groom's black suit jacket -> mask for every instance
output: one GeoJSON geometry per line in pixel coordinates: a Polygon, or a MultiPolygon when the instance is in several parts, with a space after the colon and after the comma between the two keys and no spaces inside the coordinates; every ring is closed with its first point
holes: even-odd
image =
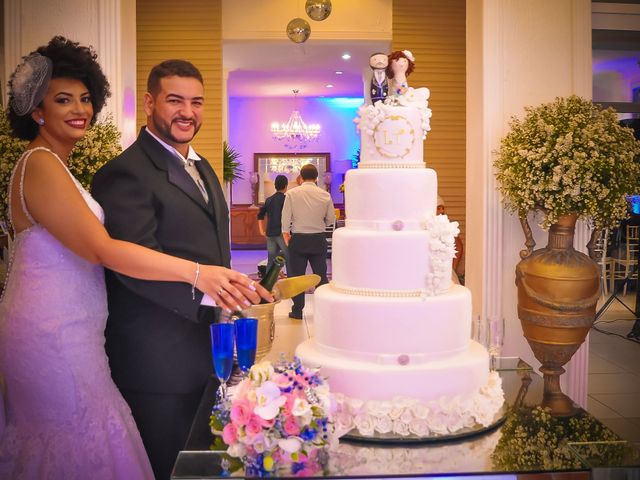
{"type": "MultiPolygon", "coordinates": [[[[159,143],[143,128],[136,141],[120,155],[103,166],[95,175],[91,193],[104,209],[106,227],[112,237],[132,242],[179,257],[204,264],[230,266],[229,214],[220,183],[214,171],[204,158],[196,164],[209,193],[208,205],[179,160],[159,143]]],[[[190,393],[202,390],[213,370],[208,322],[198,316],[203,293],[196,290],[196,299],[192,299],[191,286],[185,283],[141,281],[106,269],[109,313],[106,331],[106,349],[115,383],[122,389],[155,393],[190,393]]]]}

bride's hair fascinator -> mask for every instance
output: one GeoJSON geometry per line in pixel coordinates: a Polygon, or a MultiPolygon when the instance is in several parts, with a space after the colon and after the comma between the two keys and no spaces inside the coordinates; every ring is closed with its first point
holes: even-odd
{"type": "Polygon", "coordinates": [[[32,112],[45,96],[52,73],[52,60],[38,53],[33,53],[23,58],[22,62],[16,68],[9,81],[10,104],[15,113],[19,116],[23,116],[32,112]]]}

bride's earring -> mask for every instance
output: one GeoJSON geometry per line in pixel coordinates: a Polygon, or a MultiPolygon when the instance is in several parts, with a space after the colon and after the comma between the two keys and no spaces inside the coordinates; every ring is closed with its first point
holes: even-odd
{"type": "Polygon", "coordinates": [[[43,125],[45,124],[45,120],[43,118],[39,118],[38,123],[38,124],[42,126],[43,125]]]}

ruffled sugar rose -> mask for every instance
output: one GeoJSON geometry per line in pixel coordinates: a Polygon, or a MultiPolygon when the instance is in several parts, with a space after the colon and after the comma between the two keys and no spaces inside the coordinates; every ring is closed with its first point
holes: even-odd
{"type": "Polygon", "coordinates": [[[637,157],[640,153],[640,142],[636,141],[632,130],[620,126],[614,109],[605,110],[589,101],[574,95],[532,108],[527,106],[525,117],[521,120],[513,118],[510,124],[510,131],[502,139],[495,166],[500,191],[504,198],[506,208],[524,218],[529,211],[540,210],[545,213],[544,228],[555,223],[560,216],[573,213],[592,219],[596,228],[615,226],[627,213],[626,195],[638,192],[640,185],[640,168],[637,157]]]}

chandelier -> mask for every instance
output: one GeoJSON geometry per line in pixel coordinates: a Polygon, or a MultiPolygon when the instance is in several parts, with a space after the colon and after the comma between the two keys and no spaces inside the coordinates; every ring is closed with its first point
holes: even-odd
{"type": "Polygon", "coordinates": [[[303,120],[299,112],[296,108],[297,95],[299,91],[294,88],[294,109],[286,123],[273,122],[271,125],[271,131],[273,138],[280,140],[285,142],[285,146],[289,148],[296,148],[294,147],[305,148],[308,141],[316,140],[320,133],[320,124],[306,124],[303,120]]]}

